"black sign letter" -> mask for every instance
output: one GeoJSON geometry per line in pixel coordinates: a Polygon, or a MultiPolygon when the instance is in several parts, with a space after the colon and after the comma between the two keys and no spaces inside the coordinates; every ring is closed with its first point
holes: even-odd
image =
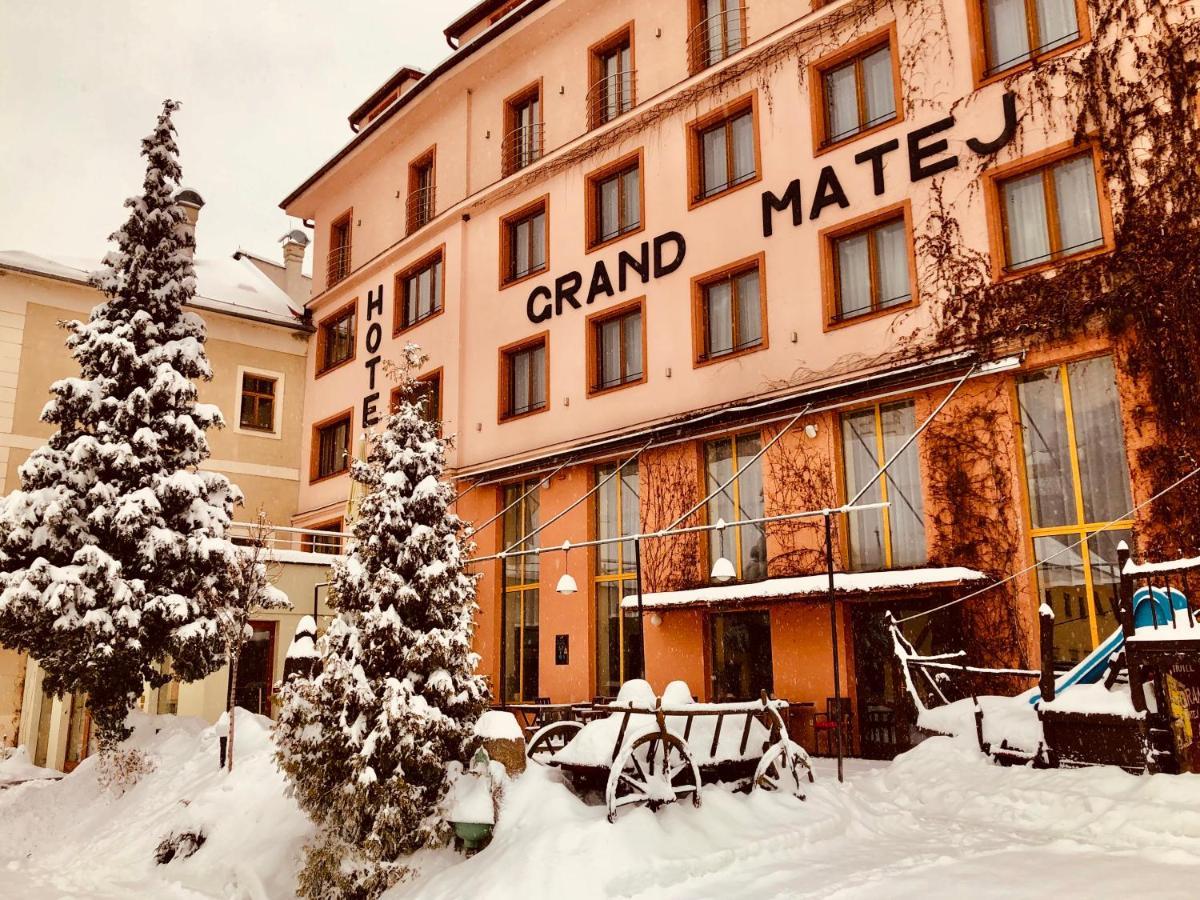
{"type": "Polygon", "coordinates": [[[363,398],[362,413],[362,420],[365,427],[370,427],[379,422],[379,415],[376,408],[376,404],[380,396],[379,392],[373,392],[363,398]]]}
{"type": "Polygon", "coordinates": [[[577,310],[582,307],[575,297],[582,284],[582,275],[575,270],[559,277],[556,281],[555,314],[562,315],[564,300],[577,310]]]}
{"type": "Polygon", "coordinates": [[[677,270],[683,263],[686,252],[686,241],[682,234],[672,231],[656,237],[653,242],[654,256],[654,267],[653,274],[656,279],[670,274],[677,270]],[[669,242],[676,245],[676,256],[671,262],[663,264],[663,246],[669,242]]]}
{"type": "Polygon", "coordinates": [[[550,289],[543,285],[535,288],[530,294],[527,301],[527,316],[531,323],[537,324],[547,320],[554,314],[550,302],[553,296],[550,289]],[[534,306],[539,297],[547,301],[540,311],[535,312],[534,306]]]}
{"type": "Polygon", "coordinates": [[[949,116],[912,131],[907,138],[910,172],[910,178],[913,183],[958,166],[958,156],[952,155],[928,164],[924,162],[927,158],[946,152],[949,144],[944,138],[922,146],[925,139],[951,128],[955,123],[954,116],[949,116]]]}
{"type": "Polygon", "coordinates": [[[770,237],[773,233],[773,213],[785,211],[790,205],[793,226],[799,226],[802,222],[801,193],[801,184],[799,179],[794,179],[787,187],[781,198],[770,191],[764,191],[761,198],[762,204],[763,236],[770,237]]]}
{"type": "Polygon", "coordinates": [[[855,164],[861,164],[870,160],[872,166],[874,195],[878,196],[884,193],[885,187],[883,157],[887,154],[900,148],[898,139],[893,139],[861,152],[855,155],[855,164]]]}
{"type": "Polygon", "coordinates": [[[596,264],[586,300],[586,304],[592,304],[598,295],[604,294],[610,297],[614,295],[614,291],[611,280],[604,262],[600,260],[596,264]]]}
{"type": "Polygon", "coordinates": [[[630,268],[639,276],[642,283],[647,283],[650,278],[650,247],[649,242],[643,242],[640,247],[640,257],[635,257],[626,251],[620,251],[618,258],[618,283],[620,292],[624,292],[627,287],[627,273],[630,268]]]}
{"type": "Polygon", "coordinates": [[[824,208],[835,204],[844,209],[849,206],[849,202],[833,167],[827,165],[821,170],[815,195],[809,215],[809,220],[817,220],[824,208]]]}
{"type": "Polygon", "coordinates": [[[967,146],[974,152],[981,155],[994,154],[1012,140],[1015,135],[1017,125],[1016,96],[1011,92],[1004,92],[1003,99],[1004,127],[1000,135],[992,141],[985,141],[972,137],[967,140],[967,146]]]}

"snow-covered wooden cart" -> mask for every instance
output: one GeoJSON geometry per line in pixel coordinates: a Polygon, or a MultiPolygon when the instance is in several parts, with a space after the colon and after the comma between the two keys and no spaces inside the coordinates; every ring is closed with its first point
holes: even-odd
{"type": "Polygon", "coordinates": [[[589,710],[591,722],[555,722],[538,731],[529,744],[528,757],[559,769],[573,792],[587,800],[603,801],[613,822],[620,807],[645,804],[652,809],[688,796],[698,807],[703,785],[720,782],[746,790],[787,790],[803,800],[803,780],[813,781],[807,751],[789,739],[782,713],[788,703],[763,696],[759,701],[711,704],[694,702],[685,684],[674,681],[660,698],[655,696],[646,681],[627,683],[614,703],[593,705],[589,710]]]}

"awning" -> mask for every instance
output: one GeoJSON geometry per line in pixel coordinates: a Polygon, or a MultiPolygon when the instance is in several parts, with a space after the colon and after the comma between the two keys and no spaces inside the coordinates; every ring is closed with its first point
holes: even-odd
{"type": "MultiPolygon", "coordinates": [[[[809,602],[823,599],[828,589],[828,574],[770,579],[758,582],[711,586],[681,591],[645,593],[642,597],[642,608],[655,610],[728,606],[768,601],[804,600],[809,602]]],[[[839,599],[854,600],[884,600],[909,595],[914,591],[951,588],[987,580],[988,576],[973,569],[952,566],[856,573],[834,573],[834,587],[839,599]]],[[[622,601],[622,608],[637,609],[637,594],[625,596],[622,601]]]]}

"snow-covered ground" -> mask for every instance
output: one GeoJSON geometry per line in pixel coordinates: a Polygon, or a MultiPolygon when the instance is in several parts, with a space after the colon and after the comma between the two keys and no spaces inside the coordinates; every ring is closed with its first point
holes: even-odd
{"type": "MultiPolygon", "coordinates": [[[[629,809],[611,826],[601,808],[582,805],[549,770],[534,767],[510,786],[492,846],[468,860],[447,850],[423,854],[416,861],[422,874],[390,891],[388,899],[567,898],[973,897],[1194,897],[1200,878],[1200,776],[1134,777],[1115,770],[1042,771],[998,768],[982,759],[969,739],[935,738],[890,764],[848,761],[846,784],[837,785],[831,761],[818,760],[818,778],[804,803],[785,796],[732,794],[717,788],[706,789],[701,809],[679,804],[658,813],[629,809]]],[[[196,722],[166,718],[141,720],[135,742],[157,758],[157,768],[119,799],[100,792],[91,759],[61,781],[30,782],[0,790],[0,898],[103,898],[290,897],[308,824],[282,793],[282,780],[272,766],[265,720],[239,717],[237,765],[232,777],[216,770],[216,734],[196,722]],[[156,865],[153,852],[164,835],[190,827],[205,831],[207,842],[189,859],[156,865]]]]}

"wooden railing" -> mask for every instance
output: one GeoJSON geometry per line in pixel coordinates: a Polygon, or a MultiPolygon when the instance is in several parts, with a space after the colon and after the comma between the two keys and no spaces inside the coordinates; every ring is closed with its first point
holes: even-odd
{"type": "Polygon", "coordinates": [[[590,87],[586,100],[589,129],[597,127],[610,121],[633,107],[636,102],[636,69],[624,72],[618,72],[601,79],[590,87]]]}
{"type": "Polygon", "coordinates": [[[544,142],[544,123],[539,122],[515,128],[506,135],[502,143],[502,167],[504,176],[508,176],[540,159],[543,154],[544,142]]]}
{"type": "Polygon", "coordinates": [[[697,24],[689,34],[687,42],[688,65],[690,73],[694,74],[716,64],[744,48],[747,44],[748,16],[747,6],[728,8],[722,12],[708,17],[697,24]]]}

